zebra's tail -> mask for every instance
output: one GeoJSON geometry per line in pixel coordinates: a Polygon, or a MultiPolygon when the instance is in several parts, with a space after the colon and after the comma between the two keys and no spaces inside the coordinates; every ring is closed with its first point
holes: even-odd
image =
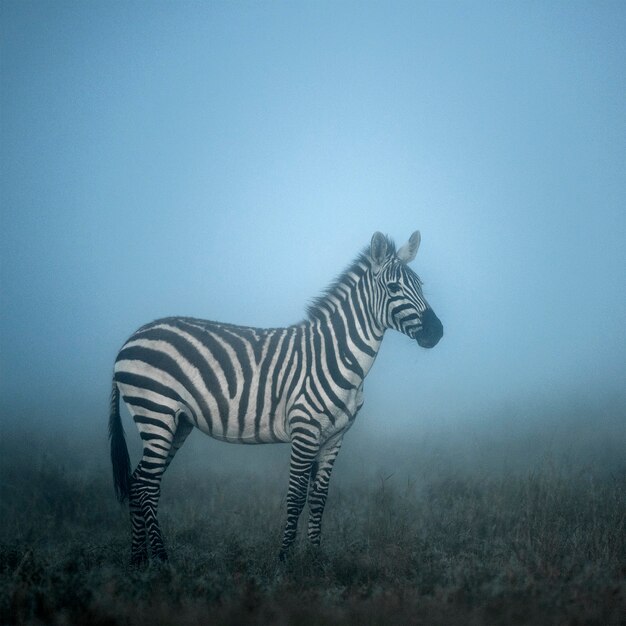
{"type": "Polygon", "coordinates": [[[111,459],[113,471],[114,488],[118,500],[122,503],[128,498],[130,491],[130,484],[131,480],[130,471],[130,460],[125,439],[125,435],[121,420],[119,409],[119,390],[115,381],[113,381],[110,410],[109,425],[109,434],[111,449],[111,459]]]}

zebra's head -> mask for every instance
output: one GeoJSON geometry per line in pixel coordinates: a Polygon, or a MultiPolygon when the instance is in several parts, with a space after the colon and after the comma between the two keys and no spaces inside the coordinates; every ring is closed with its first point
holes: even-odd
{"type": "Polygon", "coordinates": [[[417,275],[407,264],[415,258],[421,239],[419,231],[415,231],[407,243],[396,252],[392,243],[380,231],[374,234],[371,241],[370,253],[374,301],[374,310],[379,322],[383,328],[393,328],[416,340],[421,347],[432,348],[438,343],[443,334],[443,325],[427,302],[423,294],[421,281],[417,275]]]}

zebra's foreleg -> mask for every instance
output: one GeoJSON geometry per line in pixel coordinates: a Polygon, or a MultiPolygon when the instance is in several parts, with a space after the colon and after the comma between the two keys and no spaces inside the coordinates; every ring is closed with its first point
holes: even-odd
{"type": "Polygon", "coordinates": [[[309,505],[308,538],[312,545],[319,545],[321,538],[321,522],[327,497],[331,473],[336,458],[342,445],[343,433],[333,437],[326,442],[320,450],[316,462],[312,465],[311,480],[309,486],[308,501],[309,505]]]}
{"type": "Polygon", "coordinates": [[[296,538],[298,520],[306,501],[307,491],[311,469],[319,448],[316,442],[304,437],[297,437],[292,440],[290,461],[289,484],[287,499],[287,517],[279,557],[281,561],[285,559],[288,550],[296,538]]]}

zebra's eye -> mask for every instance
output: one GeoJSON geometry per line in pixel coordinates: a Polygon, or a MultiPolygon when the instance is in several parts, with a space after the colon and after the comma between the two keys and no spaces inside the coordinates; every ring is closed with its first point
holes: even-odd
{"type": "Polygon", "coordinates": [[[402,289],[402,285],[398,282],[391,282],[386,285],[391,293],[399,293],[402,289]]]}

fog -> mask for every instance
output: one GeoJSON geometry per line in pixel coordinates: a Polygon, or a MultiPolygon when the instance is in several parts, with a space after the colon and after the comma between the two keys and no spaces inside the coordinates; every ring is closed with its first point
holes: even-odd
{"type": "Polygon", "coordinates": [[[423,234],[414,268],[425,284],[425,294],[446,329],[442,342],[429,352],[390,330],[365,385],[365,404],[355,427],[365,435],[448,430],[451,436],[501,415],[522,420],[556,405],[566,420],[569,408],[611,404],[622,412],[625,373],[626,157],[625,46],[626,11],[621,3],[150,3],[7,2],[1,5],[1,415],[3,431],[17,431],[24,422],[54,428],[106,429],[112,363],[121,344],[137,326],[164,315],[188,315],[254,326],[284,326],[303,319],[306,305],[368,244],[374,231],[386,232],[401,246],[416,228],[423,234]]]}

